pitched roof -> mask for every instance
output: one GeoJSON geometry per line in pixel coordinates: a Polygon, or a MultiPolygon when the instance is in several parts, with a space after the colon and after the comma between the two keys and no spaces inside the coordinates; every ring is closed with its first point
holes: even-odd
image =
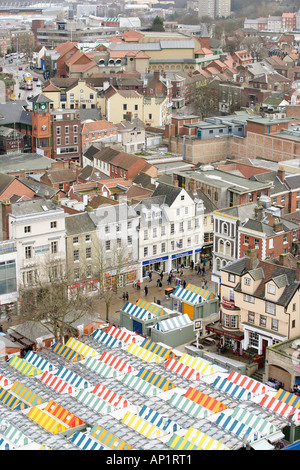
{"type": "Polygon", "coordinates": [[[46,175],[53,184],[64,182],[75,181],[76,179],[76,172],[71,169],[60,169],[56,170],[46,171],[46,175]]]}
{"type": "Polygon", "coordinates": [[[169,206],[171,206],[177,197],[183,189],[175,186],[162,183],[159,183],[151,197],[164,196],[165,196],[165,203],[169,206]]]}
{"type": "Polygon", "coordinates": [[[104,130],[116,129],[116,126],[112,123],[105,120],[96,120],[98,121],[87,122],[83,123],[82,130],[83,135],[85,133],[97,131],[104,130]]]}
{"type": "Polygon", "coordinates": [[[95,231],[96,228],[94,223],[90,217],[89,216],[87,212],[83,213],[81,213],[72,215],[68,215],[65,219],[65,223],[66,231],[67,236],[76,235],[78,235],[84,233],[95,231]]]}

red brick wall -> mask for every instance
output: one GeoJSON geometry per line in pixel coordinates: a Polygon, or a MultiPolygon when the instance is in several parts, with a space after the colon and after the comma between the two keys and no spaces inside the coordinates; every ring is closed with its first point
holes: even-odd
{"type": "Polygon", "coordinates": [[[14,194],[26,197],[31,199],[34,198],[35,193],[34,192],[34,191],[29,188],[16,179],[5,189],[5,190],[2,194],[1,192],[0,199],[3,200],[8,199],[14,194]]]}

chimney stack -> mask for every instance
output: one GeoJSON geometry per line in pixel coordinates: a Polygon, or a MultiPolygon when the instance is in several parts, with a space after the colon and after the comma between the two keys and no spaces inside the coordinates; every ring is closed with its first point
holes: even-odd
{"type": "Polygon", "coordinates": [[[245,267],[246,271],[248,271],[256,268],[257,265],[259,261],[257,257],[257,250],[254,245],[249,245],[248,249],[246,251],[245,263],[245,267]]]}
{"type": "Polygon", "coordinates": [[[283,182],[285,178],[285,170],[283,169],[278,168],[277,173],[278,178],[283,182]]]}
{"type": "Polygon", "coordinates": [[[258,221],[261,221],[263,218],[264,213],[264,209],[262,205],[258,204],[259,205],[254,208],[255,214],[255,216],[258,221]]]}
{"type": "Polygon", "coordinates": [[[286,268],[287,264],[287,255],[283,253],[279,255],[279,263],[281,266],[285,266],[286,268]]]}
{"type": "Polygon", "coordinates": [[[297,261],[296,274],[296,281],[299,282],[300,282],[300,261],[297,261]]]}
{"type": "Polygon", "coordinates": [[[8,240],[9,238],[9,220],[8,215],[11,214],[12,210],[12,206],[10,200],[8,199],[1,201],[2,207],[2,228],[3,240],[8,240]]]}

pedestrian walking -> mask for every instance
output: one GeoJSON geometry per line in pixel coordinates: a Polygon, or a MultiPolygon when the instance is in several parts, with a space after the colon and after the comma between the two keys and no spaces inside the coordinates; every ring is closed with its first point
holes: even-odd
{"type": "Polygon", "coordinates": [[[148,293],[148,288],[146,285],[144,288],[144,293],[146,297],[148,293]]]}
{"type": "Polygon", "coordinates": [[[149,272],[149,282],[153,281],[152,280],[152,274],[153,273],[149,272]]]}
{"type": "Polygon", "coordinates": [[[128,292],[126,292],[125,296],[127,303],[129,298],[128,292]]]}
{"type": "Polygon", "coordinates": [[[161,282],[163,279],[163,271],[161,271],[160,276],[161,282]]]}
{"type": "Polygon", "coordinates": [[[171,275],[169,275],[167,281],[167,282],[168,287],[171,283],[171,279],[172,281],[171,275]]]}
{"type": "Polygon", "coordinates": [[[205,278],[204,283],[204,288],[207,289],[208,287],[207,281],[205,278]]]}
{"type": "Polygon", "coordinates": [[[200,274],[201,274],[201,267],[199,263],[198,268],[197,275],[200,274]]]}
{"type": "Polygon", "coordinates": [[[193,259],[190,263],[190,267],[192,271],[194,268],[194,262],[193,259]]]}
{"type": "Polygon", "coordinates": [[[158,288],[161,283],[160,276],[157,280],[157,286],[158,288]]]}
{"type": "Polygon", "coordinates": [[[184,289],[186,286],[186,281],[185,278],[182,282],[182,285],[184,289]]]}
{"type": "Polygon", "coordinates": [[[140,280],[138,280],[137,283],[137,290],[140,290],[140,280]]]}
{"type": "Polygon", "coordinates": [[[122,296],[124,303],[126,299],[126,295],[124,291],[122,296]]]}

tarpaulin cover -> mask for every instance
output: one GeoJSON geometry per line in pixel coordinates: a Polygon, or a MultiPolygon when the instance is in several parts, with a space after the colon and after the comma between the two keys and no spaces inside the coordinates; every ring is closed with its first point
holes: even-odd
{"type": "Polygon", "coordinates": [[[203,450],[229,450],[227,446],[223,444],[223,443],[216,440],[212,437],[192,427],[190,427],[184,437],[188,440],[189,440],[198,446],[203,450]]]}
{"type": "Polygon", "coordinates": [[[221,411],[225,410],[227,407],[221,402],[195,389],[191,387],[190,387],[185,394],[185,397],[191,400],[208,409],[214,413],[218,413],[221,411]]]}
{"type": "Polygon", "coordinates": [[[107,447],[110,449],[115,450],[130,450],[132,447],[124,441],[102,427],[97,425],[94,425],[90,432],[90,436],[102,443],[107,447]]]}
{"type": "Polygon", "coordinates": [[[138,392],[144,395],[151,396],[157,395],[160,390],[160,389],[156,387],[142,379],[130,373],[128,373],[122,378],[122,382],[131,388],[135,389],[138,392]]]}
{"type": "Polygon", "coordinates": [[[67,360],[70,361],[81,361],[85,359],[85,357],[84,356],[79,354],[74,350],[59,342],[56,342],[52,347],[52,351],[63,357],[67,360]]]}
{"type": "Polygon", "coordinates": [[[27,362],[38,368],[39,370],[43,371],[47,370],[48,371],[53,371],[55,368],[55,366],[45,359],[37,354],[31,351],[28,351],[24,358],[27,362]]]}
{"type": "Polygon", "coordinates": [[[146,437],[150,439],[160,438],[166,435],[166,433],[155,426],[149,422],[141,418],[133,413],[128,411],[122,419],[122,423],[126,425],[146,437]]]}
{"type": "Polygon", "coordinates": [[[179,359],[179,363],[180,362],[200,372],[205,376],[214,374],[216,371],[212,364],[202,359],[197,358],[188,354],[184,353],[179,359]]]}
{"type": "Polygon", "coordinates": [[[65,393],[70,394],[76,392],[76,388],[72,387],[69,383],[63,380],[50,372],[46,371],[38,378],[44,383],[55,390],[59,393],[63,394],[65,393]]]}
{"type": "Polygon", "coordinates": [[[208,409],[189,399],[184,396],[177,393],[174,393],[170,399],[169,398],[169,403],[176,408],[191,416],[195,418],[205,418],[214,413],[208,409]]]}
{"type": "Polygon", "coordinates": [[[70,337],[67,342],[65,346],[69,347],[85,357],[95,357],[99,356],[99,353],[95,350],[89,346],[73,337],[70,337]]]}
{"type": "Polygon", "coordinates": [[[175,353],[171,350],[149,339],[146,339],[139,345],[143,348],[147,349],[155,354],[164,358],[165,360],[171,358],[175,357],[175,353]]]}
{"type": "Polygon", "coordinates": [[[143,405],[143,406],[139,412],[139,416],[149,422],[161,429],[167,434],[175,432],[181,429],[181,427],[177,423],[170,419],[160,414],[160,413],[153,409],[145,405],[143,405]]]}
{"type": "Polygon", "coordinates": [[[13,410],[23,410],[29,407],[29,405],[27,404],[18,397],[10,392],[10,391],[6,390],[1,387],[0,388],[0,401],[8,407],[13,410]]]}
{"type": "Polygon", "coordinates": [[[89,382],[85,380],[85,379],[74,372],[62,366],[58,370],[55,375],[60,378],[74,386],[76,388],[83,389],[81,388],[86,388],[90,386],[89,382]]]}
{"type": "Polygon", "coordinates": [[[182,363],[175,359],[170,359],[165,363],[165,367],[175,373],[179,374],[184,377],[188,379],[194,380],[198,380],[204,376],[198,371],[182,363]]]}
{"type": "Polygon", "coordinates": [[[132,404],[126,399],[104,386],[98,383],[92,391],[92,393],[98,396],[102,399],[111,404],[116,408],[123,408],[128,406],[132,404]]]}
{"type": "Polygon", "coordinates": [[[235,384],[235,383],[229,381],[220,376],[218,376],[215,380],[213,384],[214,387],[222,391],[231,395],[240,400],[249,400],[252,398],[253,394],[248,390],[235,384]]]}
{"type": "Polygon", "coordinates": [[[140,346],[136,344],[130,344],[126,351],[141,359],[149,363],[160,363],[164,361],[164,359],[163,358],[140,346]]]}
{"type": "Polygon", "coordinates": [[[72,439],[72,443],[82,450],[103,450],[106,448],[105,447],[84,433],[80,431],[78,431],[73,434],[72,439]]]}
{"type": "Polygon", "coordinates": [[[11,392],[17,396],[23,401],[29,405],[39,405],[45,402],[45,400],[39,396],[34,392],[26,387],[20,383],[16,381],[12,386],[10,390],[11,392]]]}
{"type": "Polygon", "coordinates": [[[165,378],[158,375],[154,372],[148,369],[144,368],[141,368],[138,374],[138,378],[139,377],[164,391],[166,390],[170,390],[173,388],[175,388],[175,384],[165,378]]]}
{"type": "Polygon", "coordinates": [[[124,373],[131,372],[135,372],[135,369],[129,364],[123,360],[107,352],[105,352],[99,357],[99,361],[100,361],[106,364],[120,372],[124,373]]]}
{"type": "Polygon", "coordinates": [[[23,359],[20,358],[16,356],[13,356],[9,361],[9,365],[18,370],[18,371],[24,375],[29,376],[36,376],[43,373],[42,372],[42,371],[38,369],[34,366],[23,359]]]}

